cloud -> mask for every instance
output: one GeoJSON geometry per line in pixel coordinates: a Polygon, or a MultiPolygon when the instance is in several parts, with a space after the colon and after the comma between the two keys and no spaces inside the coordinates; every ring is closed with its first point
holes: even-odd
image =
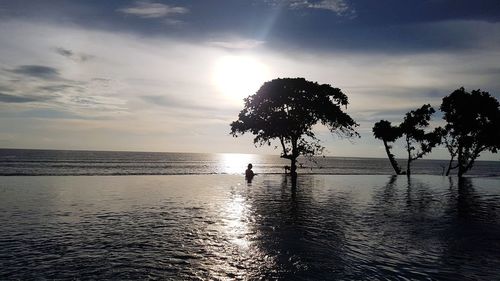
{"type": "MultiPolygon", "coordinates": [[[[69,144],[79,148],[109,149],[168,150],[172,151],[193,150],[210,152],[219,151],[249,152],[252,147],[251,138],[234,140],[228,136],[228,124],[235,119],[243,104],[221,93],[212,76],[218,59],[230,56],[251,56],[269,66],[269,79],[280,77],[300,77],[341,88],[349,97],[348,113],[361,124],[359,131],[366,133],[356,150],[368,149],[370,142],[378,144],[370,134],[374,122],[384,118],[400,122],[405,112],[426,103],[439,104],[441,98],[462,85],[468,88],[480,88],[497,94],[500,84],[494,78],[498,71],[498,56],[497,45],[485,47],[482,52],[463,51],[387,54],[383,53],[346,51],[332,48],[327,52],[309,52],[299,49],[277,49],[267,43],[259,48],[248,49],[235,47],[250,46],[255,42],[237,37],[205,43],[162,37],[138,36],[128,32],[90,30],[77,27],[15,21],[0,25],[0,41],[11,43],[0,49],[0,56],[3,70],[0,76],[0,111],[2,115],[18,113],[14,117],[0,118],[0,132],[12,135],[18,146],[34,147],[40,145],[38,140],[48,136],[59,139],[50,147],[67,149],[69,144]],[[30,79],[35,72],[32,66],[44,66],[52,69],[52,75],[58,75],[59,79],[30,79]],[[101,59],[76,64],[67,58],[79,53],[75,50],[83,50],[101,59]],[[192,131],[201,132],[213,141],[207,147],[207,138],[196,138],[187,134],[192,131]],[[54,46],[65,46],[56,53],[54,46]]],[[[260,153],[276,153],[264,148],[253,152],[260,153]]],[[[327,142],[326,147],[336,147],[337,143],[327,142]]],[[[360,155],[355,150],[352,155],[360,155]]]]}
{"type": "MultiPolygon", "coordinates": [[[[19,104],[18,109],[22,110],[21,104],[28,104],[23,108],[29,108],[36,107],[48,109],[71,111],[77,116],[86,116],[90,115],[99,116],[104,116],[125,111],[125,100],[107,95],[112,91],[109,79],[105,78],[85,77],[85,67],[75,67],[70,64],[65,67],[56,60],[49,64],[54,65],[61,64],[59,68],[48,66],[31,64],[16,66],[4,69],[4,75],[0,77],[0,103],[14,103],[19,104]],[[74,74],[70,74],[72,69],[76,70],[74,74]],[[30,104],[35,101],[37,104],[30,104]]],[[[70,56],[74,56],[74,53],[66,49],[59,49],[57,53],[65,57],[70,56]]],[[[48,47],[43,55],[48,56],[48,51],[52,49],[48,47]]]]}
{"type": "Polygon", "coordinates": [[[76,53],[68,49],[66,49],[61,47],[57,47],[53,49],[56,53],[71,60],[81,62],[85,62],[93,58],[94,56],[82,53],[76,53]]]}
{"type": "MultiPolygon", "coordinates": [[[[41,91],[52,92],[59,92],[67,90],[73,88],[77,88],[78,86],[71,85],[65,84],[55,84],[51,85],[44,85],[37,88],[41,91]]],[[[84,89],[81,87],[80,87],[80,88],[84,89]]]]}
{"type": "Polygon", "coordinates": [[[187,8],[178,6],[171,6],[159,3],[154,3],[143,1],[137,1],[134,6],[125,8],[118,9],[118,11],[122,13],[136,16],[142,18],[163,18],[165,17],[179,15],[188,13],[189,11],[187,8]]]}
{"type": "Polygon", "coordinates": [[[13,73],[42,79],[51,80],[58,79],[59,77],[59,71],[55,68],[47,66],[39,65],[22,65],[12,69],[6,71],[8,71],[13,73]]]}
{"type": "Polygon", "coordinates": [[[208,105],[200,103],[194,100],[184,99],[175,97],[172,95],[147,95],[139,97],[149,104],[153,105],[171,108],[177,109],[190,110],[201,110],[201,111],[214,113],[215,112],[219,112],[224,108],[216,107],[212,105],[208,105]]]}
{"type": "Polygon", "coordinates": [[[291,0],[287,0],[286,3],[289,8],[294,9],[304,9],[302,8],[327,10],[335,13],[340,16],[349,16],[354,17],[356,13],[354,9],[349,6],[345,0],[291,0]]]}
{"type": "Polygon", "coordinates": [[[229,49],[241,50],[246,49],[252,49],[260,46],[264,44],[266,42],[265,41],[249,39],[234,39],[236,40],[231,40],[209,41],[207,45],[229,49]]]}
{"type": "MultiPolygon", "coordinates": [[[[106,91],[110,91],[109,80],[104,78],[98,78],[86,79],[82,77],[75,79],[67,79],[60,74],[61,71],[55,68],[38,65],[22,65],[4,71],[4,76],[0,78],[0,103],[8,103],[25,104],[36,102],[36,104],[31,104],[24,107],[24,109],[36,107],[48,109],[71,111],[76,112],[75,116],[79,115],[84,116],[91,114],[97,116],[109,115],[114,113],[121,112],[125,109],[125,101],[119,98],[106,96],[106,91]],[[9,76],[21,74],[22,76],[12,80],[9,76]],[[34,77],[40,79],[30,79],[34,77]],[[7,90],[10,94],[6,94],[7,90]]],[[[18,109],[23,109],[19,104],[18,109]]]]}
{"type": "Polygon", "coordinates": [[[57,53],[63,56],[68,57],[72,57],[74,55],[72,51],[59,47],[55,49],[56,53],[57,53]]]}
{"type": "MultiPolygon", "coordinates": [[[[106,120],[106,118],[101,118],[93,116],[87,116],[77,115],[71,112],[67,111],[63,109],[58,110],[47,108],[41,108],[32,107],[14,111],[6,111],[0,112],[0,118],[14,118],[33,119],[64,119],[87,120],[106,120]]],[[[49,120],[46,122],[50,122],[49,120]]]]}
{"type": "MultiPolygon", "coordinates": [[[[219,95],[212,85],[210,72],[216,58],[224,55],[226,51],[206,44],[192,44],[166,38],[139,38],[131,34],[105,31],[87,30],[80,28],[26,22],[22,23],[13,22],[0,27],[0,39],[10,37],[14,43],[7,48],[0,50],[4,63],[3,71],[5,75],[0,75],[0,86],[5,86],[7,90],[0,91],[22,97],[33,95],[42,99],[35,104],[22,104],[16,105],[19,109],[40,108],[55,110],[65,110],[86,118],[93,116],[115,118],[133,118],[138,125],[141,120],[158,119],[170,124],[197,112],[203,116],[201,122],[211,122],[212,117],[203,114],[208,110],[220,111],[220,106],[234,107],[234,103],[219,95]],[[60,79],[32,79],[27,74],[40,76],[40,68],[26,67],[36,61],[41,66],[52,66],[52,74],[60,79]],[[91,60],[84,64],[67,63],[77,54],[79,49],[95,55],[100,60],[91,60]],[[106,45],[94,44],[100,41],[106,41],[106,45]],[[150,102],[141,96],[151,96],[150,102]],[[182,98],[176,102],[170,96],[182,98]],[[75,40],[67,41],[67,36],[71,36],[75,40]],[[166,98],[153,98],[167,94],[166,98]],[[65,42],[65,46],[59,46],[59,42],[65,42]],[[20,43],[26,38],[27,43],[20,43]],[[167,106],[173,103],[177,106],[167,106]],[[19,44],[24,44],[22,49],[19,44]],[[15,65],[19,62],[21,66],[15,65]]],[[[192,117],[186,122],[192,124],[200,122],[200,117],[192,117]]],[[[8,109],[5,103],[0,110],[8,109]]],[[[65,116],[57,114],[57,118],[65,116]]]]}
{"type": "Polygon", "coordinates": [[[26,103],[31,102],[38,101],[38,99],[31,97],[26,97],[13,95],[5,94],[0,92],[0,102],[7,103],[26,103]]]}

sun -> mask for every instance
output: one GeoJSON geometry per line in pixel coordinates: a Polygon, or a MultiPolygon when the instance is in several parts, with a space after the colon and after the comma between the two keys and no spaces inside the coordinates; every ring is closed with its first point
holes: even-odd
{"type": "Polygon", "coordinates": [[[268,76],[268,70],[267,66],[254,58],[246,56],[226,56],[218,59],[214,65],[213,80],[216,87],[219,92],[229,99],[240,102],[246,97],[255,93],[266,80],[268,76]]]}

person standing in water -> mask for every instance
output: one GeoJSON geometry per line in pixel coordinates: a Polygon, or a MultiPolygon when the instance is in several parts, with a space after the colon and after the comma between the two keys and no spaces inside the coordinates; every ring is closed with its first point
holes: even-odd
{"type": "Polygon", "coordinates": [[[251,163],[249,163],[248,166],[247,170],[245,172],[245,178],[249,184],[252,180],[255,174],[254,173],[252,170],[252,166],[253,167],[251,163]]]}

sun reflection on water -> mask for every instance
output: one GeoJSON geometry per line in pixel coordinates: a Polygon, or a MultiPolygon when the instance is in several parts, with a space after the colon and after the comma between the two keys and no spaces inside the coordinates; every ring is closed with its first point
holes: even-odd
{"type": "Polygon", "coordinates": [[[222,173],[233,174],[243,174],[246,169],[248,164],[255,162],[257,156],[250,154],[227,153],[223,153],[225,154],[220,154],[220,160],[222,168],[222,173]]]}
{"type": "Polygon", "coordinates": [[[249,205],[245,202],[246,200],[239,194],[235,194],[231,201],[227,203],[226,213],[227,211],[227,216],[225,220],[226,226],[226,232],[229,237],[229,240],[236,245],[242,248],[248,248],[251,242],[246,238],[249,234],[249,228],[247,220],[249,209],[249,205]]]}

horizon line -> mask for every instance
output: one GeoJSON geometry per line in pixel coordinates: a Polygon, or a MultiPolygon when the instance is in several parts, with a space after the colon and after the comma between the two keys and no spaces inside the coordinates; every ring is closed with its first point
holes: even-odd
{"type": "MultiPolygon", "coordinates": [[[[38,150],[61,151],[75,151],[98,152],[113,152],[136,153],[168,153],[191,154],[243,154],[250,155],[269,156],[273,156],[280,157],[280,155],[274,154],[247,153],[235,152],[201,152],[161,151],[154,151],[122,150],[111,150],[77,149],[64,149],[42,148],[8,148],[0,147],[0,150],[38,150]]],[[[364,157],[358,156],[345,156],[323,155],[314,155],[313,157],[348,158],[369,159],[388,159],[385,157],[372,157],[368,156],[364,157]]],[[[449,161],[449,159],[435,158],[430,159],[422,159],[420,160],[439,161],[449,161]]],[[[476,160],[482,162],[500,162],[500,158],[499,160],[476,160]]],[[[395,158],[399,160],[406,161],[406,158],[395,158]]],[[[303,154],[301,157],[305,157],[303,154]]]]}

